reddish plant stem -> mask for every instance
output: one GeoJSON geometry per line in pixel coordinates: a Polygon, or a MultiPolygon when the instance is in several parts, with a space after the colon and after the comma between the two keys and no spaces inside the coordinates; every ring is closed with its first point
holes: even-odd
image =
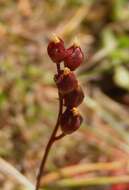
{"type": "Polygon", "coordinates": [[[66,134],[62,133],[60,135],[56,136],[54,140],[58,140],[64,137],[66,134]]]}
{"type": "MultiPolygon", "coordinates": [[[[56,140],[61,139],[64,135],[59,136],[59,137],[60,138],[56,137],[56,135],[60,122],[60,117],[62,113],[63,109],[63,99],[60,93],[59,92],[58,90],[59,102],[59,111],[57,121],[54,129],[48,143],[46,147],[45,152],[42,159],[39,170],[37,177],[36,187],[35,190],[38,190],[40,186],[41,178],[43,174],[44,170],[44,167],[47,160],[48,155],[53,144],[56,140]]],[[[59,75],[60,73],[60,66],[61,65],[57,64],[57,71],[59,75]]]]}

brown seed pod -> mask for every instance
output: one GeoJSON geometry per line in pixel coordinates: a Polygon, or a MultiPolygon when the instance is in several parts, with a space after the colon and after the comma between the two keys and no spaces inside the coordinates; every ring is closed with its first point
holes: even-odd
{"type": "Polygon", "coordinates": [[[59,75],[55,75],[55,76],[54,78],[58,88],[60,92],[60,93],[65,94],[69,93],[70,92],[76,88],[78,83],[78,82],[74,73],[72,71],[71,72],[69,68],[64,68],[64,70],[60,72],[62,73],[59,75]]]}
{"type": "Polygon", "coordinates": [[[66,50],[66,56],[64,60],[64,63],[66,67],[70,68],[71,71],[72,69],[72,71],[79,67],[81,65],[84,60],[84,55],[80,47],[81,46],[79,46],[76,44],[73,45],[69,48],[66,50]]]}
{"type": "Polygon", "coordinates": [[[66,56],[66,51],[64,45],[64,41],[56,36],[54,36],[54,38],[49,42],[47,50],[48,51],[48,55],[49,55],[53,62],[58,63],[59,63],[64,60],[65,54],[66,56]]]}
{"type": "Polygon", "coordinates": [[[78,84],[77,88],[76,88],[72,91],[69,93],[65,95],[64,96],[64,105],[68,107],[69,108],[75,107],[79,106],[82,102],[84,98],[84,93],[81,86],[79,85],[78,84]]]}
{"type": "Polygon", "coordinates": [[[62,115],[60,119],[60,121],[61,129],[64,134],[68,134],[72,133],[77,130],[80,126],[83,120],[83,119],[79,112],[77,108],[73,107],[75,108],[70,109],[72,110],[66,109],[66,110],[62,115]]]}

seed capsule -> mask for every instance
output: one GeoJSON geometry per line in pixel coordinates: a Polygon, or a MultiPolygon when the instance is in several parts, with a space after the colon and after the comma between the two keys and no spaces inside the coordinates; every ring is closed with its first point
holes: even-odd
{"type": "Polygon", "coordinates": [[[71,71],[72,69],[72,71],[79,67],[82,63],[84,59],[84,55],[80,47],[81,46],[79,46],[76,44],[73,45],[69,48],[66,50],[66,56],[64,60],[64,63],[66,67],[70,68],[71,71]]]}
{"type": "Polygon", "coordinates": [[[78,113],[78,109],[74,107],[74,108],[70,110],[69,109],[65,109],[67,110],[62,114],[60,121],[61,127],[61,129],[64,134],[68,134],[72,133],[77,130],[80,126],[83,120],[83,119],[79,112],[78,113]]]}
{"type": "Polygon", "coordinates": [[[56,36],[54,36],[54,38],[49,42],[47,50],[48,51],[48,55],[49,55],[53,62],[58,63],[59,63],[64,60],[65,54],[66,56],[66,51],[64,45],[64,41],[56,36]]]}
{"type": "Polygon", "coordinates": [[[72,71],[71,72],[69,68],[64,68],[64,70],[60,72],[62,73],[59,75],[55,75],[55,78],[54,78],[58,88],[60,92],[60,93],[65,94],[66,94],[70,92],[76,88],[78,83],[78,82],[74,73],[72,71]]]}
{"type": "Polygon", "coordinates": [[[82,102],[84,98],[84,94],[82,89],[80,85],[78,85],[76,89],[75,89],[69,93],[65,95],[64,96],[64,105],[68,107],[69,108],[75,107],[79,106],[82,102]]]}

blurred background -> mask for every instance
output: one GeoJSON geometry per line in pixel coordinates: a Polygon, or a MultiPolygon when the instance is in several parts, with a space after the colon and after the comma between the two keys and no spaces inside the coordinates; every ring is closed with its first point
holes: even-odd
{"type": "Polygon", "coordinates": [[[82,127],[75,133],[67,136],[60,141],[56,142],[51,151],[45,169],[44,186],[43,190],[53,189],[58,190],[62,189],[67,190],[75,189],[82,190],[88,189],[117,190],[129,190],[129,92],[129,0],[0,0],[0,190],[22,190],[29,189],[17,180],[18,173],[15,177],[12,166],[16,169],[33,183],[35,183],[37,171],[42,157],[43,152],[53,129],[57,117],[58,107],[57,90],[53,81],[53,76],[55,73],[55,66],[48,57],[46,49],[51,34],[55,33],[64,39],[67,47],[71,44],[76,36],[85,55],[85,59],[84,63],[77,74],[85,92],[85,100],[80,107],[84,120],[82,127]]]}

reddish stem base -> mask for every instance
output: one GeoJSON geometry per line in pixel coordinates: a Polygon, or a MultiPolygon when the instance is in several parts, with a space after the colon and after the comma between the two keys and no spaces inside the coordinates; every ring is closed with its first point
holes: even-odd
{"type": "MultiPolygon", "coordinates": [[[[63,99],[60,93],[59,92],[58,90],[59,100],[59,112],[57,120],[57,122],[50,138],[45,150],[45,152],[42,159],[38,174],[37,179],[35,190],[39,190],[41,179],[41,178],[43,174],[45,164],[49,153],[52,146],[55,141],[60,139],[65,136],[63,135],[65,134],[62,134],[58,136],[56,136],[58,128],[59,128],[60,121],[60,117],[62,113],[63,109],[63,99]]],[[[60,73],[60,66],[61,65],[57,64],[57,71],[59,75],[60,73]]]]}

